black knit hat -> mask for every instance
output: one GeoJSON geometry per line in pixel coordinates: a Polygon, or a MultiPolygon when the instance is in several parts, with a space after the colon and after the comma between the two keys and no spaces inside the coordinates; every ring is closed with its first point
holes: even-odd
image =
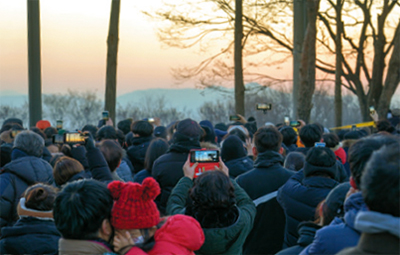
{"type": "Polygon", "coordinates": [[[336,178],[337,172],[336,157],[332,150],[326,147],[312,147],[308,152],[306,157],[306,161],[304,165],[304,177],[310,176],[318,172],[329,174],[332,178],[336,178]]]}
{"type": "Polygon", "coordinates": [[[344,139],[349,140],[347,139],[351,139],[355,140],[359,139],[363,137],[363,134],[358,131],[351,131],[349,132],[344,135],[344,139]]]}
{"type": "Polygon", "coordinates": [[[242,142],[237,136],[233,135],[225,139],[223,142],[221,150],[221,157],[224,162],[226,162],[235,159],[245,157],[247,154],[242,142]]]}
{"type": "Polygon", "coordinates": [[[177,132],[183,135],[190,137],[198,137],[200,136],[202,131],[201,130],[200,125],[195,121],[189,118],[188,118],[179,122],[177,126],[177,132]]]}

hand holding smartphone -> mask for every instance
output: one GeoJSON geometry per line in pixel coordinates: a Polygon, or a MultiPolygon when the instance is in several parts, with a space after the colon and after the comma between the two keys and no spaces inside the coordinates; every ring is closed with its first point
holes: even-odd
{"type": "Polygon", "coordinates": [[[195,169],[194,170],[194,178],[198,177],[198,176],[207,171],[215,170],[215,167],[219,168],[220,167],[219,156],[219,151],[217,150],[197,149],[192,149],[189,154],[189,159],[190,167],[196,165],[195,169]]]}

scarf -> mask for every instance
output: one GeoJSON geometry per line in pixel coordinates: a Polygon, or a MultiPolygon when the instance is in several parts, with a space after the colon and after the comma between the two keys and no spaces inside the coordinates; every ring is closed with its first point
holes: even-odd
{"type": "Polygon", "coordinates": [[[400,238],[400,218],[394,216],[373,211],[362,211],[357,214],[355,222],[355,228],[360,231],[366,233],[374,234],[375,233],[389,232],[391,234],[400,238]]]}

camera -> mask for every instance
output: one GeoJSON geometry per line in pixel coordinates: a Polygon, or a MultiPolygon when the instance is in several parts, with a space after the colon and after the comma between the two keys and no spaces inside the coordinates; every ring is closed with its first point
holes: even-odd
{"type": "Polygon", "coordinates": [[[198,165],[195,170],[194,178],[198,177],[200,175],[206,171],[214,170],[215,166],[219,167],[219,151],[217,150],[197,149],[194,149],[190,150],[190,165],[191,167],[194,163],[198,163],[198,165]]]}
{"type": "Polygon", "coordinates": [[[107,111],[103,111],[102,114],[102,119],[106,121],[110,120],[109,119],[109,112],[107,111]]]}
{"type": "Polygon", "coordinates": [[[232,121],[239,121],[240,119],[240,117],[236,115],[230,115],[229,120],[232,121]]]}
{"type": "Polygon", "coordinates": [[[271,110],[272,108],[272,104],[256,104],[256,110],[264,110],[262,111],[271,110]]]}
{"type": "Polygon", "coordinates": [[[290,126],[293,127],[298,127],[302,124],[298,121],[290,121],[290,126]]]}

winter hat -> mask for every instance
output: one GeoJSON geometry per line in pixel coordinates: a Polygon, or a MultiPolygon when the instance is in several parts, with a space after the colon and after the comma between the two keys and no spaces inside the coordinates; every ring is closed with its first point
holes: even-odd
{"type": "Polygon", "coordinates": [[[392,116],[400,116],[400,109],[398,108],[394,108],[396,109],[392,109],[392,116]]]}
{"type": "Polygon", "coordinates": [[[51,125],[49,121],[45,120],[40,120],[36,123],[36,127],[42,130],[47,129],[45,128],[51,127],[51,125]]]}
{"type": "Polygon", "coordinates": [[[346,140],[351,140],[349,139],[355,140],[359,139],[363,137],[363,134],[358,131],[349,131],[351,132],[347,132],[344,136],[345,141],[346,140]]]}
{"type": "Polygon", "coordinates": [[[157,126],[154,130],[154,136],[157,137],[166,138],[167,136],[167,128],[163,126],[157,126]]]}
{"type": "Polygon", "coordinates": [[[329,175],[334,179],[336,177],[337,173],[336,157],[334,153],[330,148],[324,147],[312,147],[308,152],[306,157],[306,161],[304,165],[304,176],[307,177],[319,172],[325,173],[329,175]]]}
{"type": "Polygon", "coordinates": [[[226,124],[222,123],[217,123],[214,128],[219,130],[222,131],[227,131],[228,127],[226,124]]]}
{"type": "Polygon", "coordinates": [[[233,135],[225,139],[222,144],[221,153],[221,157],[224,162],[226,162],[235,159],[245,157],[247,154],[245,149],[243,146],[243,142],[237,136],[233,135]]]}
{"type": "Polygon", "coordinates": [[[189,118],[188,118],[179,122],[177,126],[177,132],[183,135],[194,138],[195,137],[199,137],[201,134],[201,128],[199,124],[195,121],[189,118]]]}
{"type": "Polygon", "coordinates": [[[112,210],[111,224],[116,228],[121,229],[143,229],[155,226],[160,222],[160,214],[154,201],[154,200],[160,193],[160,186],[153,178],[149,177],[143,180],[142,185],[138,183],[114,181],[108,184],[108,188],[111,192],[112,196],[115,201],[112,210]]]}
{"type": "Polygon", "coordinates": [[[7,124],[15,124],[13,123],[19,124],[22,128],[23,124],[23,121],[21,119],[15,118],[10,118],[6,119],[3,123],[2,126],[5,126],[7,124]]]}
{"type": "Polygon", "coordinates": [[[340,184],[330,191],[325,201],[325,205],[327,206],[333,217],[340,217],[344,216],[344,204],[347,192],[349,191],[350,187],[351,187],[349,182],[345,182],[340,184]]]}

